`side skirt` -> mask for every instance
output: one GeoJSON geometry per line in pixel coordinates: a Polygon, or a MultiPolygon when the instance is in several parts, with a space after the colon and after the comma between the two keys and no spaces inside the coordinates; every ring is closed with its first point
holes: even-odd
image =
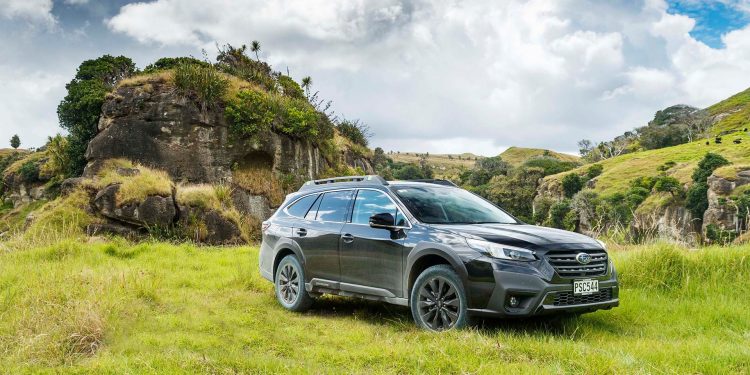
{"type": "Polygon", "coordinates": [[[328,280],[316,278],[305,284],[305,289],[312,294],[327,294],[359,298],[376,301],[381,301],[397,305],[408,306],[408,299],[397,297],[392,293],[385,289],[328,280]]]}

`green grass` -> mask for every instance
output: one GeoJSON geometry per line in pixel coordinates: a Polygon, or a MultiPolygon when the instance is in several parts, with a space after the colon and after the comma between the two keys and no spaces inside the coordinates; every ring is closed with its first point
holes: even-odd
{"type": "Polygon", "coordinates": [[[0,245],[0,362],[8,373],[55,372],[88,373],[408,373],[416,372],[477,373],[743,373],[750,371],[750,286],[750,247],[705,249],[692,251],[661,245],[612,252],[622,278],[621,307],[573,318],[483,321],[469,329],[435,335],[416,329],[406,308],[329,296],[316,303],[311,311],[300,315],[283,310],[274,299],[271,284],[258,276],[256,247],[212,248],[156,243],[133,244],[118,240],[93,245],[69,240],[50,245],[3,252],[0,245]]]}
{"type": "MultiPolygon", "coordinates": [[[[594,190],[603,195],[608,195],[619,192],[624,193],[629,187],[630,181],[641,176],[657,176],[660,172],[656,169],[668,161],[673,161],[677,164],[665,173],[676,178],[682,183],[689,183],[694,169],[707,152],[711,152],[720,154],[735,164],[747,164],[750,159],[750,136],[741,131],[724,137],[723,143],[717,145],[712,141],[709,146],[705,144],[705,140],[659,149],[627,154],[597,162],[604,167],[602,174],[598,177],[594,190]],[[742,144],[734,144],[731,140],[735,138],[742,138],[742,144]]],[[[546,177],[547,182],[561,180],[563,176],[569,173],[584,174],[589,165],[585,165],[574,170],[546,177]]]]}
{"type": "Polygon", "coordinates": [[[534,158],[545,156],[557,159],[563,161],[580,163],[581,160],[579,156],[560,153],[554,151],[534,148],[514,147],[510,147],[502,153],[500,155],[503,160],[514,166],[519,166],[534,158]]]}

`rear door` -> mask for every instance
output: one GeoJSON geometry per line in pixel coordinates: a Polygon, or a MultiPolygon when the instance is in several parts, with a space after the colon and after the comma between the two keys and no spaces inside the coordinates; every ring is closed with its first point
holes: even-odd
{"type": "Polygon", "coordinates": [[[302,249],[305,260],[305,266],[308,282],[315,278],[340,282],[339,245],[340,233],[345,221],[348,216],[353,192],[352,190],[338,190],[324,193],[309,211],[299,227],[294,228],[295,239],[302,249]]]}
{"type": "Polygon", "coordinates": [[[393,200],[384,192],[372,189],[360,189],[357,193],[354,203],[350,222],[344,225],[342,231],[340,256],[342,289],[346,288],[344,283],[367,287],[376,289],[369,290],[365,288],[361,290],[370,294],[400,297],[402,284],[403,255],[406,250],[404,246],[406,233],[405,229],[393,231],[388,229],[369,227],[369,217],[378,213],[392,213],[400,226],[408,226],[406,220],[393,200]],[[383,289],[389,293],[382,293],[383,289]]]}

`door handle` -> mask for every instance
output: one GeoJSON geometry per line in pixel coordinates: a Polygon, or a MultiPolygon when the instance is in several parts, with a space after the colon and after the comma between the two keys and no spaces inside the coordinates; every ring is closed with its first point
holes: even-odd
{"type": "Polygon", "coordinates": [[[296,233],[301,237],[305,236],[307,234],[307,230],[303,228],[298,228],[300,229],[297,229],[296,233]]]}
{"type": "Polygon", "coordinates": [[[354,236],[348,233],[341,235],[342,241],[346,243],[350,243],[354,241],[354,236]]]}

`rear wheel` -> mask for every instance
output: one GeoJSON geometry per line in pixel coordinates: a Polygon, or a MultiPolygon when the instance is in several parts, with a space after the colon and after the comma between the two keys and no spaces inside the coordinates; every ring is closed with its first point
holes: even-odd
{"type": "Polygon", "coordinates": [[[411,291],[410,302],[411,309],[414,320],[421,327],[433,331],[441,331],[464,327],[467,323],[467,307],[466,296],[463,285],[458,276],[449,265],[437,265],[428,268],[419,275],[411,291]]]}
{"type": "Polygon", "coordinates": [[[309,309],[312,304],[313,300],[306,291],[304,280],[304,270],[295,255],[288,255],[281,260],[276,270],[275,281],[275,291],[277,299],[283,307],[289,310],[300,312],[309,309]]]}

